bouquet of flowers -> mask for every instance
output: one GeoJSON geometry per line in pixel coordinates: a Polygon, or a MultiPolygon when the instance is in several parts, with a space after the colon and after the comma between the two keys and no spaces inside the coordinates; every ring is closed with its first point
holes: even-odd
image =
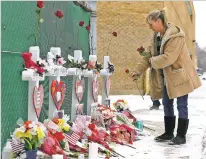
{"type": "Polygon", "coordinates": [[[134,119],[130,120],[125,114],[121,113],[116,113],[116,119],[118,124],[120,125],[121,124],[125,124],[134,129],[136,129],[136,128],[133,124],[134,119]]]}
{"type": "Polygon", "coordinates": [[[142,46],[141,47],[137,49],[137,50],[141,56],[148,57],[146,58],[151,58],[152,56],[150,52],[149,51],[145,51],[147,50],[142,46]]]}
{"type": "Polygon", "coordinates": [[[119,100],[118,100],[114,103],[113,104],[114,108],[119,112],[126,110],[130,109],[129,108],[128,104],[125,100],[121,99],[119,100]]]}
{"type": "Polygon", "coordinates": [[[55,124],[59,125],[58,126],[61,130],[61,131],[65,133],[69,131],[70,129],[69,123],[68,125],[67,122],[65,119],[55,118],[53,118],[52,120],[55,124]]]}
{"type": "Polygon", "coordinates": [[[39,146],[40,147],[44,140],[46,136],[44,131],[46,130],[46,129],[43,124],[39,123],[36,123],[32,121],[27,121],[19,128],[15,129],[15,130],[12,136],[14,141],[21,143],[24,143],[24,146],[25,150],[37,150],[39,146]]]}
{"type": "Polygon", "coordinates": [[[41,147],[41,150],[45,153],[51,156],[54,154],[62,154],[64,158],[65,159],[67,159],[66,155],[59,143],[58,139],[61,140],[62,138],[61,134],[59,138],[57,137],[58,135],[57,136],[58,132],[57,134],[52,134],[52,132],[48,132],[48,134],[44,142],[41,147]]]}
{"type": "Polygon", "coordinates": [[[135,134],[136,136],[135,130],[131,128],[125,124],[121,124],[120,126],[114,126],[110,128],[111,135],[113,136],[113,141],[114,139],[117,143],[117,141],[121,143],[121,142],[125,143],[124,142],[131,144],[135,141],[135,134]]]}
{"type": "Polygon", "coordinates": [[[67,141],[66,143],[65,133],[68,133],[70,131],[70,127],[67,123],[69,119],[65,114],[62,118],[60,118],[56,117],[50,120],[50,119],[45,120],[44,123],[47,128],[52,135],[59,143],[62,149],[63,149],[67,151],[69,151],[69,147],[67,141]]]}
{"type": "Polygon", "coordinates": [[[116,111],[114,110],[113,110],[109,107],[107,107],[103,105],[100,105],[99,103],[98,108],[97,110],[102,114],[104,121],[106,129],[107,128],[111,126],[113,122],[113,118],[116,116],[114,112],[116,111]]]}
{"type": "Polygon", "coordinates": [[[116,112],[109,107],[105,107],[107,106],[101,105],[99,103],[98,107],[98,111],[102,113],[105,120],[106,119],[111,119],[116,116],[114,113],[114,112],[116,112]]]}
{"type": "Polygon", "coordinates": [[[91,123],[88,127],[90,131],[91,132],[86,135],[88,135],[88,139],[93,142],[95,142],[99,144],[105,148],[109,151],[116,155],[118,155],[124,158],[125,157],[121,155],[112,149],[106,141],[109,137],[109,134],[101,129],[98,128],[95,124],[91,123]]]}

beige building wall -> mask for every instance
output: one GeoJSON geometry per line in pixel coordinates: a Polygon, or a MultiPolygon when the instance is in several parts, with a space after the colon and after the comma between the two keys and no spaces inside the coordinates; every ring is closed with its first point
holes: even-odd
{"type": "MultiPolygon", "coordinates": [[[[115,66],[115,72],[112,77],[112,81],[110,94],[138,94],[137,88],[135,84],[132,80],[128,78],[124,71],[126,67],[127,68],[134,71],[136,66],[141,57],[136,50],[138,47],[143,46],[145,47],[149,45],[150,40],[152,36],[152,32],[146,23],[145,19],[149,12],[156,9],[161,9],[167,6],[169,11],[169,21],[173,22],[180,26],[186,33],[187,40],[188,46],[194,55],[194,43],[190,42],[194,39],[194,18],[191,22],[188,12],[187,7],[185,2],[131,2],[116,2],[112,1],[108,2],[98,1],[97,4],[97,50],[98,60],[103,64],[103,56],[109,55],[111,61],[115,66]],[[118,35],[117,37],[113,37],[112,34],[113,31],[117,31],[118,35]],[[108,47],[111,37],[112,39],[111,44],[108,52],[108,47]]],[[[144,89],[144,76],[139,80],[138,87],[142,92],[144,89]]],[[[194,6],[193,11],[194,13],[194,6]]]]}
{"type": "Polygon", "coordinates": [[[182,28],[186,35],[186,42],[189,50],[192,56],[193,61],[196,62],[195,44],[195,12],[193,4],[193,2],[189,2],[189,5],[187,5],[187,2],[183,1],[179,2],[171,1],[167,1],[165,2],[164,3],[164,7],[165,5],[168,9],[168,20],[174,23],[182,28]],[[191,9],[191,15],[189,12],[188,7],[192,8],[191,9]]]}

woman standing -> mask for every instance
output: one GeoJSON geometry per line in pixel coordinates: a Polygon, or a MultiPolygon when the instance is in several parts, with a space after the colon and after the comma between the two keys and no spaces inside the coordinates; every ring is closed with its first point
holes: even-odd
{"type": "Polygon", "coordinates": [[[159,142],[170,140],[170,144],[186,144],[186,135],[188,127],[189,122],[188,115],[188,94],[192,92],[197,88],[201,86],[201,83],[189,54],[189,52],[185,40],[185,35],[181,28],[171,23],[168,23],[167,20],[166,15],[164,10],[160,11],[159,10],[155,10],[148,15],[146,20],[149,26],[154,32],[154,34],[148,51],[140,53],[143,57],[135,71],[131,75],[132,78],[136,79],[150,67],[151,67],[151,72],[150,87],[151,91],[150,94],[153,100],[157,100],[162,98],[162,103],[164,107],[164,118],[165,132],[161,135],[154,139],[159,142]],[[175,138],[173,134],[174,131],[176,118],[174,114],[173,104],[174,98],[177,98],[178,119],[178,123],[177,134],[175,138]]]}

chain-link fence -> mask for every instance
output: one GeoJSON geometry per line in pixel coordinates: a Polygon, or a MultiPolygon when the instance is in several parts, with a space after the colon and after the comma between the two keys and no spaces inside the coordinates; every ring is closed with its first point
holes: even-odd
{"type": "MultiPolygon", "coordinates": [[[[42,59],[46,58],[47,53],[53,46],[61,47],[62,56],[66,59],[68,54],[73,55],[73,51],[80,48],[83,52],[83,58],[87,60],[89,55],[88,32],[84,29],[79,29],[78,24],[82,19],[88,26],[90,18],[90,14],[72,2],[44,2],[44,6],[42,16],[44,22],[40,24],[40,31],[38,35],[37,44],[35,44],[34,34],[35,32],[37,19],[36,8],[37,10],[36,2],[31,1],[27,2],[14,1],[8,2],[2,2],[2,26],[1,30],[2,36],[2,49],[1,53],[2,61],[1,69],[2,67],[1,96],[2,97],[1,112],[2,116],[1,121],[1,146],[3,146],[16,126],[17,119],[21,117],[23,120],[27,120],[28,104],[28,81],[22,81],[21,72],[23,69],[23,61],[20,53],[28,51],[30,46],[36,45],[40,46],[40,55],[42,59]],[[57,10],[61,10],[65,14],[63,18],[59,19],[54,15],[57,10]]],[[[62,107],[65,111],[65,113],[70,114],[72,94],[72,77],[63,77],[62,80],[67,84],[67,89],[65,99],[62,107]]],[[[49,95],[49,81],[47,77],[42,83],[44,88],[45,94],[43,108],[40,118],[41,121],[48,117],[49,95]]],[[[83,100],[86,106],[87,89],[86,88],[83,100]]]]}

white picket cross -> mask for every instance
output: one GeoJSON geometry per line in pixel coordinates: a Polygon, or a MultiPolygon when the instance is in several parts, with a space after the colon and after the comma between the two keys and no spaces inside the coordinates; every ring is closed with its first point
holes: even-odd
{"type": "MultiPolygon", "coordinates": [[[[38,120],[38,118],[37,118],[33,103],[33,95],[34,87],[36,86],[38,89],[39,85],[39,81],[42,80],[40,81],[44,80],[44,77],[45,79],[44,73],[42,77],[37,74],[34,70],[30,69],[23,71],[22,74],[22,80],[26,81],[30,81],[27,83],[29,83],[28,88],[28,120],[35,121],[37,122],[38,120]]],[[[31,46],[29,50],[30,54],[31,52],[32,54],[31,60],[35,62],[38,60],[39,60],[40,50],[38,46],[31,46]]]]}
{"type": "Polygon", "coordinates": [[[102,99],[101,103],[104,105],[107,105],[108,103],[108,101],[110,101],[109,97],[107,97],[106,82],[108,77],[111,76],[111,73],[109,73],[108,66],[109,66],[108,64],[110,61],[110,57],[108,56],[104,56],[104,69],[100,71],[100,75],[104,76],[103,77],[102,90],[102,99]]]}

